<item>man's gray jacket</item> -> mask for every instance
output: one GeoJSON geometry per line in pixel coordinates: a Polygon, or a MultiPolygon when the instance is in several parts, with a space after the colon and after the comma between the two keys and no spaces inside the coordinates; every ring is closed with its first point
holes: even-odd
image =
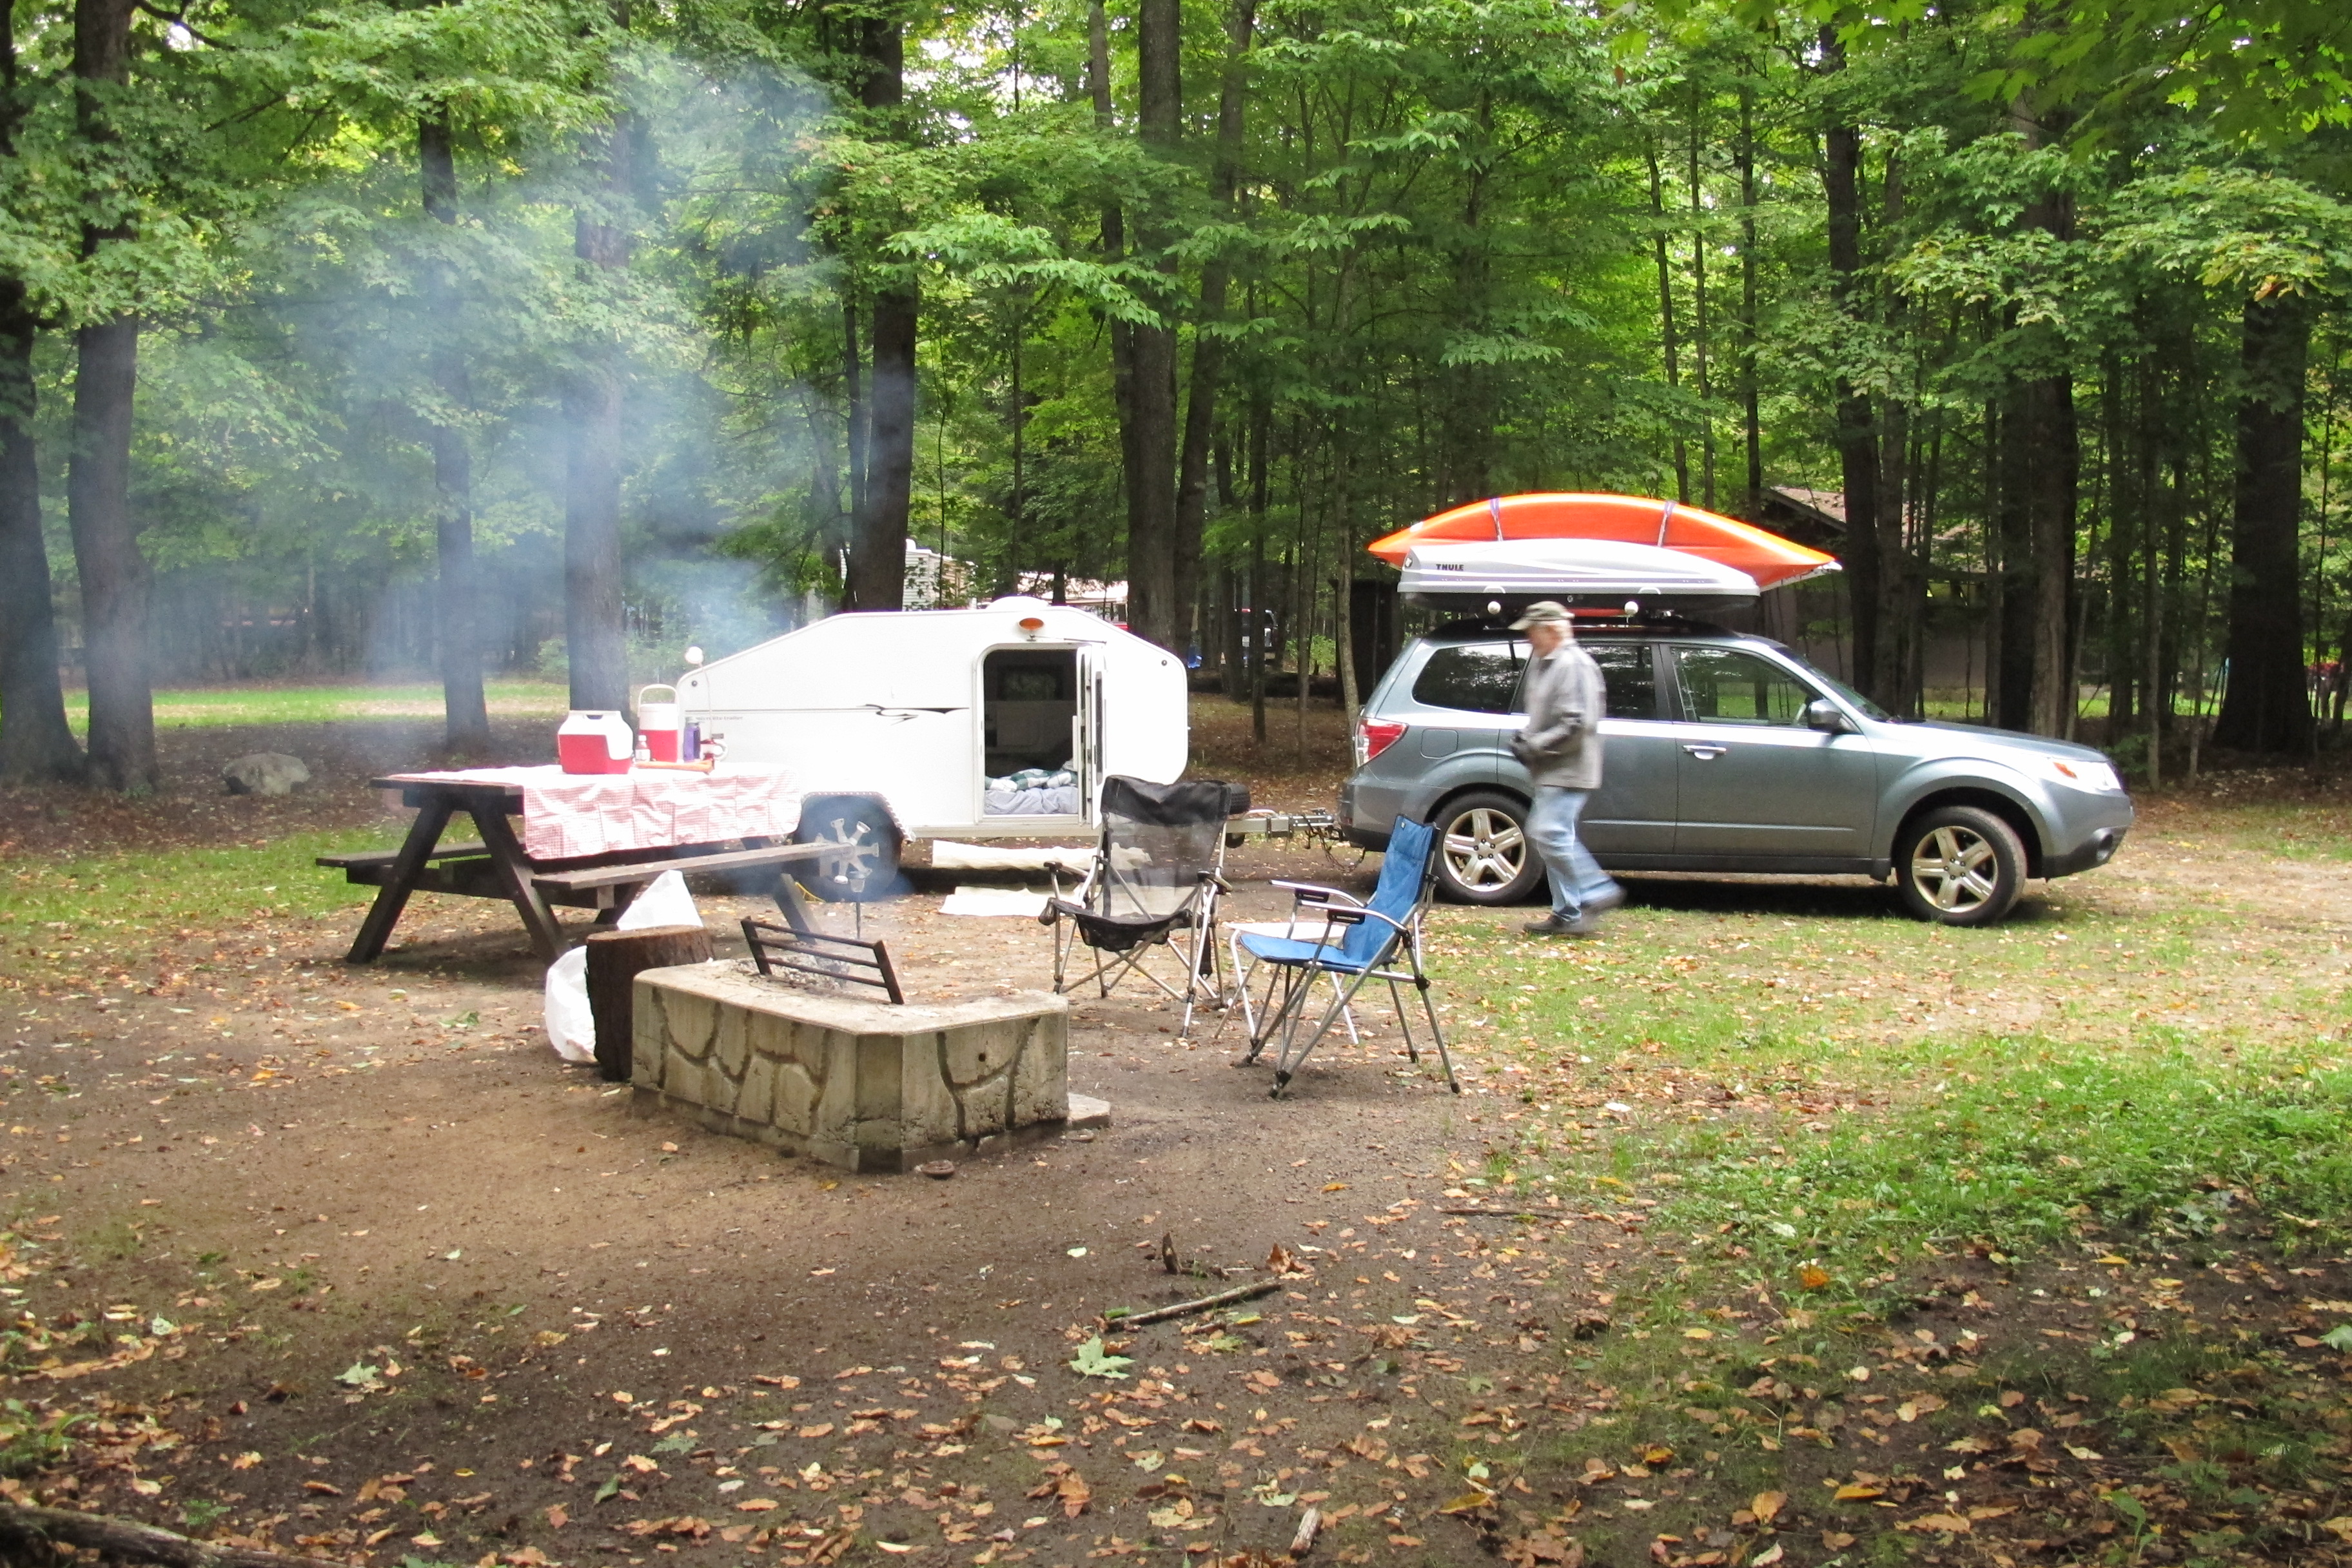
{"type": "Polygon", "coordinates": [[[1522,684],[1527,723],[1512,742],[1512,749],[1536,784],[1591,791],[1601,783],[1602,739],[1599,727],[1606,710],[1605,683],[1598,665],[1570,637],[1554,653],[1530,660],[1522,684]]]}

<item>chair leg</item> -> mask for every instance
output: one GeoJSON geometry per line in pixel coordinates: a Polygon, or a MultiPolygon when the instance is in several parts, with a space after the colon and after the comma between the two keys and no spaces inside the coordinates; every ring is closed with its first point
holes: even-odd
{"type": "Polygon", "coordinates": [[[1276,972],[1270,976],[1260,1027],[1253,1036],[1242,1065],[1250,1065],[1257,1060],[1266,1045],[1284,1026],[1285,1021],[1295,1011],[1302,1007],[1311,985],[1311,975],[1303,984],[1295,965],[1275,964],[1267,966],[1276,972]],[[1279,1003],[1275,999],[1277,986],[1282,990],[1279,1003]]]}
{"type": "Polygon", "coordinates": [[[1430,993],[1430,983],[1425,975],[1416,974],[1415,981],[1431,1030],[1435,1042],[1449,1089],[1457,1096],[1463,1092],[1451,1063],[1450,1057],[1430,993]]]}
{"type": "Polygon", "coordinates": [[[1384,976],[1391,996],[1391,1004],[1407,1047],[1409,1062],[1416,1066],[1419,1060],[1417,1046],[1409,1023],[1409,1015],[1393,975],[1384,976]]]}
{"type": "Polygon", "coordinates": [[[1269,1098],[1279,1098],[1313,1049],[1347,1009],[1356,991],[1360,989],[1369,972],[1360,972],[1353,983],[1338,992],[1313,1034],[1294,1051],[1298,1016],[1295,1016],[1278,1057],[1276,1076],[1269,1098]]]}

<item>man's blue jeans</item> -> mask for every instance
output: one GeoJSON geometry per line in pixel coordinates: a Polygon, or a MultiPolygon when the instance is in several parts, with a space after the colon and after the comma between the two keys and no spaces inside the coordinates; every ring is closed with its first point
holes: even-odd
{"type": "Polygon", "coordinates": [[[1581,918],[1586,903],[1596,896],[1614,890],[1616,885],[1581,844],[1578,833],[1579,820],[1591,791],[1538,785],[1528,823],[1528,836],[1548,873],[1554,915],[1567,921],[1581,918]]]}

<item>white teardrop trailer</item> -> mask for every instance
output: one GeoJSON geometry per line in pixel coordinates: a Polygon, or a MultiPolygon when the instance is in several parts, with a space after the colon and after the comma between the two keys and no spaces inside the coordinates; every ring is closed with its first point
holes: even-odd
{"type": "Polygon", "coordinates": [[[1016,595],[972,609],[842,613],[688,672],[676,683],[683,715],[724,744],[727,760],[792,768],[805,795],[799,837],[840,846],[817,867],[817,892],[855,897],[889,887],[905,841],[935,838],[1024,838],[1089,833],[1098,826],[1101,780],[1112,773],[1171,784],[1185,771],[1189,746],[1188,679],[1181,661],[1166,651],[1086,611],[1016,595]]]}

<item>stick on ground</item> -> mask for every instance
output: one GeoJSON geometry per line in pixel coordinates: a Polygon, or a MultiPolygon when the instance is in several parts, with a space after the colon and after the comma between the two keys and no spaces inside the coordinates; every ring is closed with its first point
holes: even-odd
{"type": "Polygon", "coordinates": [[[0,1555],[10,1561],[26,1561],[44,1545],[58,1544],[96,1551],[110,1558],[172,1568],[316,1568],[317,1560],[261,1550],[202,1542],[134,1521],[72,1510],[0,1503],[0,1555]]]}
{"type": "Polygon", "coordinates": [[[1282,1279],[1277,1279],[1259,1281],[1192,1300],[1112,1317],[1108,1321],[1120,1327],[1137,1326],[1247,1300],[1274,1292],[1282,1287],[1282,1279]]]}

